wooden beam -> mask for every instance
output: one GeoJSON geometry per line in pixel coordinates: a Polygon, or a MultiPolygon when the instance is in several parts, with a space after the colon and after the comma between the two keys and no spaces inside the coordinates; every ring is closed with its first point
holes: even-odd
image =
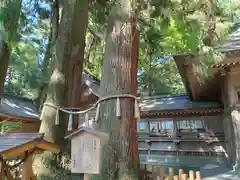
{"type": "Polygon", "coordinates": [[[12,119],[17,119],[21,121],[33,122],[37,122],[41,123],[42,122],[38,119],[40,118],[32,118],[18,117],[12,116],[4,113],[0,113],[0,116],[5,117],[12,119]]]}
{"type": "Polygon", "coordinates": [[[59,153],[60,152],[60,148],[57,144],[53,143],[43,140],[41,140],[39,144],[38,143],[37,147],[45,151],[49,151],[55,153],[59,153]]]}
{"type": "Polygon", "coordinates": [[[22,166],[21,164],[22,172],[22,180],[31,180],[33,177],[34,176],[32,167],[33,161],[33,154],[30,154],[27,158],[23,164],[22,166]]]}
{"type": "Polygon", "coordinates": [[[5,118],[7,119],[3,119],[1,122],[1,123],[5,122],[10,121],[13,119],[11,118],[5,118]]]}
{"type": "Polygon", "coordinates": [[[2,155],[3,159],[7,159],[15,157],[23,156],[27,150],[28,152],[33,150],[37,145],[38,144],[37,140],[30,142],[25,144],[18,147],[13,148],[1,153],[1,157],[2,155]]]}

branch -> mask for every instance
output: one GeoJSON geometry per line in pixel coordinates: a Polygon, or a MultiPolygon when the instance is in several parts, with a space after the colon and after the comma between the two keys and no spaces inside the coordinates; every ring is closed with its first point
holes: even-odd
{"type": "Polygon", "coordinates": [[[103,38],[98,35],[88,26],[88,29],[91,34],[98,39],[102,39],[103,38]]]}

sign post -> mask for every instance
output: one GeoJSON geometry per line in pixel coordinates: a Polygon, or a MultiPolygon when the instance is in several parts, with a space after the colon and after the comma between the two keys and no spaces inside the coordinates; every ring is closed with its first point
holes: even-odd
{"type": "Polygon", "coordinates": [[[82,127],[64,138],[69,139],[71,139],[71,159],[72,163],[71,170],[72,173],[83,173],[84,175],[84,180],[89,180],[91,174],[99,174],[100,168],[100,157],[102,146],[108,142],[109,136],[108,134],[94,130],[90,128],[84,127],[82,127]]]}

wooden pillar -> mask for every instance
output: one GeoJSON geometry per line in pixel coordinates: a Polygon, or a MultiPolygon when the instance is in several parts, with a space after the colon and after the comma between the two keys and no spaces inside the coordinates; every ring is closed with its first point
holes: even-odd
{"type": "Polygon", "coordinates": [[[165,170],[165,169],[161,167],[160,169],[159,176],[160,174],[159,178],[160,176],[160,180],[164,180],[165,170]]]}
{"type": "Polygon", "coordinates": [[[195,180],[195,174],[193,170],[190,170],[189,173],[189,179],[191,180],[195,180]]]}
{"type": "Polygon", "coordinates": [[[184,170],[183,169],[179,169],[178,173],[179,177],[179,180],[183,179],[182,178],[183,173],[184,175],[184,170]]]}
{"type": "Polygon", "coordinates": [[[196,171],[196,179],[199,180],[201,179],[200,171],[196,171]]]}
{"type": "Polygon", "coordinates": [[[169,174],[170,176],[174,176],[174,168],[169,168],[169,174]]]}
{"type": "Polygon", "coordinates": [[[182,179],[183,180],[187,180],[188,178],[187,174],[182,174],[181,180],[182,179]]]}
{"type": "Polygon", "coordinates": [[[173,180],[179,180],[179,175],[178,177],[177,175],[173,177],[173,180]]]}
{"type": "Polygon", "coordinates": [[[29,155],[26,159],[24,163],[23,164],[22,166],[21,164],[22,172],[22,180],[29,180],[33,178],[34,176],[32,168],[33,158],[32,160],[32,155],[29,155]]]}
{"type": "Polygon", "coordinates": [[[84,174],[84,180],[90,180],[90,175],[88,174],[84,174]]]}
{"type": "Polygon", "coordinates": [[[5,179],[4,166],[4,165],[0,159],[0,180],[4,180],[5,179]]]}

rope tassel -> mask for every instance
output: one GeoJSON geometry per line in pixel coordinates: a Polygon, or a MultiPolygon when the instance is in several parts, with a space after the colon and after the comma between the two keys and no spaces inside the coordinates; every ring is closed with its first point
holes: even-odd
{"type": "Polygon", "coordinates": [[[100,107],[100,103],[99,105],[98,103],[96,111],[95,120],[97,122],[99,118],[100,107]]]}
{"type": "Polygon", "coordinates": [[[87,112],[85,115],[85,126],[88,127],[89,127],[89,117],[87,112]]]}
{"type": "Polygon", "coordinates": [[[69,114],[68,127],[68,131],[72,131],[73,120],[73,116],[71,111],[69,114]]]}
{"type": "Polygon", "coordinates": [[[120,98],[117,98],[116,105],[116,117],[119,118],[121,117],[120,110],[120,98]]]}
{"type": "Polygon", "coordinates": [[[81,117],[82,117],[80,113],[79,115],[78,118],[79,116],[78,121],[78,128],[82,127],[81,126],[82,121],[81,117]]]}
{"type": "Polygon", "coordinates": [[[136,98],[135,101],[135,118],[136,120],[140,120],[140,112],[138,102],[136,98]]]}
{"type": "Polygon", "coordinates": [[[56,111],[55,120],[55,125],[59,125],[60,124],[59,121],[59,109],[57,107],[56,111]]]}

